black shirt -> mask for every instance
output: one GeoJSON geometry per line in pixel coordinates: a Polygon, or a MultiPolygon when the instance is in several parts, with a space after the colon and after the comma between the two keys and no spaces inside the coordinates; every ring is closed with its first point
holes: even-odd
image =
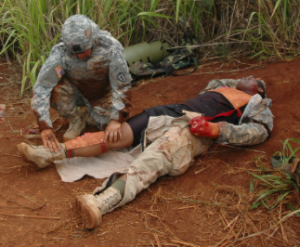
{"type": "MultiPolygon", "coordinates": [[[[201,113],[208,117],[214,117],[221,113],[223,113],[231,111],[235,109],[232,105],[221,93],[212,91],[209,91],[205,93],[200,95],[192,99],[187,100],[183,104],[189,107],[192,111],[201,113]]],[[[229,123],[236,124],[238,124],[239,119],[237,110],[234,113],[228,116],[220,116],[215,118],[210,122],[216,122],[225,121],[229,123]]],[[[246,106],[240,108],[241,112],[242,110],[242,113],[246,106]]]]}

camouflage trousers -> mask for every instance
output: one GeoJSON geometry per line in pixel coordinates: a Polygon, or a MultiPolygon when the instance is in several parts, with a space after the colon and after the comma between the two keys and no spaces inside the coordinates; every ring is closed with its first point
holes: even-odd
{"type": "Polygon", "coordinates": [[[183,174],[193,163],[195,156],[206,153],[208,149],[212,144],[214,140],[207,138],[197,137],[191,134],[188,128],[184,128],[179,126],[173,126],[163,135],[157,139],[146,148],[143,153],[140,154],[138,158],[131,163],[128,170],[124,196],[121,202],[112,209],[110,211],[117,207],[119,207],[133,200],[139,192],[147,188],[160,177],[165,175],[176,176],[183,174]]]}
{"type": "Polygon", "coordinates": [[[80,91],[71,83],[70,83],[68,79],[64,77],[54,88],[52,91],[50,101],[50,106],[56,110],[61,117],[66,118],[71,122],[75,122],[80,120],[80,119],[85,121],[91,125],[97,126],[97,124],[87,110],[85,101],[86,101],[80,91]],[[77,109],[80,108],[80,110],[77,109]]]}

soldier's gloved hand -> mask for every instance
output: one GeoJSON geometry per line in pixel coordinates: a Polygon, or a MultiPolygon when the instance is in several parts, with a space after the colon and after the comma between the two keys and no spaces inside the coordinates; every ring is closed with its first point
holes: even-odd
{"type": "Polygon", "coordinates": [[[219,127],[218,123],[213,123],[206,121],[203,117],[199,116],[194,118],[189,121],[190,127],[190,132],[194,135],[202,137],[208,137],[214,139],[218,137],[219,135],[219,127]]]}
{"type": "Polygon", "coordinates": [[[121,129],[121,123],[119,121],[112,119],[111,119],[106,129],[105,130],[105,142],[112,143],[117,143],[118,139],[118,138],[123,139],[123,135],[121,129]]]}
{"type": "Polygon", "coordinates": [[[43,144],[45,148],[49,148],[51,152],[56,152],[61,149],[61,147],[52,129],[45,129],[41,131],[41,136],[43,143],[43,144]]]}

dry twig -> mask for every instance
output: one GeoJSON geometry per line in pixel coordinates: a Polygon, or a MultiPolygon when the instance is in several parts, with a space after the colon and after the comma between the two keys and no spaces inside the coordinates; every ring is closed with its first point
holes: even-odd
{"type": "Polygon", "coordinates": [[[10,214],[0,213],[0,215],[12,217],[22,217],[27,218],[42,219],[49,219],[60,220],[60,218],[59,217],[55,217],[41,216],[32,215],[18,214],[10,214]]]}
{"type": "Polygon", "coordinates": [[[156,242],[158,246],[159,247],[161,247],[162,246],[157,234],[154,234],[154,237],[156,242]]]}

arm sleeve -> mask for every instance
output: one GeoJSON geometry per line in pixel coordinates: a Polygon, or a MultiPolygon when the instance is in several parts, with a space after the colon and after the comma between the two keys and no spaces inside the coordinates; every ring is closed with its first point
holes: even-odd
{"type": "Polygon", "coordinates": [[[33,88],[31,100],[31,107],[33,112],[38,119],[38,123],[40,131],[47,129],[52,128],[52,124],[50,118],[49,110],[51,93],[53,89],[57,84],[60,80],[64,73],[62,64],[61,53],[61,49],[55,45],[51,51],[50,55],[41,69],[36,82],[33,88]]]}
{"type": "Polygon", "coordinates": [[[122,122],[129,118],[132,108],[130,86],[131,88],[131,83],[132,79],[128,69],[127,63],[124,55],[123,48],[117,47],[112,53],[109,68],[109,78],[112,89],[112,101],[111,118],[122,122]]]}
{"type": "Polygon", "coordinates": [[[258,144],[263,142],[267,139],[269,134],[267,130],[262,124],[258,123],[246,123],[239,125],[235,125],[230,123],[224,122],[219,122],[219,136],[216,140],[217,143],[224,143],[241,146],[242,145],[253,145],[258,144]]]}
{"type": "Polygon", "coordinates": [[[210,81],[204,90],[203,90],[198,94],[203,94],[207,91],[209,90],[213,90],[219,87],[227,87],[236,88],[238,81],[237,80],[229,79],[216,79],[211,81],[210,81]]]}

